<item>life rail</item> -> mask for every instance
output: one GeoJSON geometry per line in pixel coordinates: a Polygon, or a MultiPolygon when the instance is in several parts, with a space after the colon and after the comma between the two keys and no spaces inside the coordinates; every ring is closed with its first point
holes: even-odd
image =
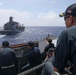
{"type": "MultiPolygon", "coordinates": [[[[27,70],[16,75],[30,75],[28,74],[44,66],[45,62],[43,62],[43,63],[39,65],[27,70]]],[[[63,75],[65,74],[61,74],[58,72],[53,71],[52,74],[53,75],[63,75]]],[[[70,71],[66,71],[71,75],[72,73],[70,71]]],[[[35,73],[34,75],[36,75],[35,73]]],[[[66,75],[68,75],[67,73],[66,75]]]]}
{"type": "MultiPolygon", "coordinates": [[[[16,44],[10,45],[10,48],[17,48],[25,46],[29,46],[28,45],[27,43],[22,43],[20,44],[16,44]]],[[[34,41],[34,44],[38,44],[38,41],[34,41]]],[[[0,46],[1,49],[3,47],[1,46],[0,46]]]]}
{"type": "Polygon", "coordinates": [[[42,67],[45,63],[43,63],[39,65],[29,69],[25,71],[18,74],[19,75],[25,75],[29,73],[38,69],[42,67]]]}

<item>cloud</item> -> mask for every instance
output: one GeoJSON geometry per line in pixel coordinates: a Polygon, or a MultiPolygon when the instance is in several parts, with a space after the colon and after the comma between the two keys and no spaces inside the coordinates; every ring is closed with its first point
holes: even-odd
{"type": "Polygon", "coordinates": [[[57,14],[53,11],[46,13],[41,13],[38,15],[38,19],[39,18],[41,22],[40,23],[45,26],[49,25],[50,26],[64,26],[64,22],[63,19],[58,16],[58,14],[57,14]]]}
{"type": "Polygon", "coordinates": [[[30,12],[26,12],[22,11],[22,12],[14,10],[6,10],[0,9],[0,15],[3,14],[1,15],[12,16],[16,16],[14,15],[19,16],[25,16],[26,18],[30,18],[28,17],[32,14],[30,12]]]}
{"type": "Polygon", "coordinates": [[[57,1],[52,1],[51,4],[55,4],[56,2],[57,1]]]}
{"type": "Polygon", "coordinates": [[[39,14],[39,18],[46,19],[53,19],[57,17],[58,15],[52,11],[51,12],[45,13],[41,13],[39,14]]]}
{"type": "Polygon", "coordinates": [[[1,5],[4,3],[0,2],[0,6],[1,5]]]}
{"type": "Polygon", "coordinates": [[[4,9],[0,9],[0,24],[1,26],[8,21],[8,19],[10,16],[13,16],[14,17],[14,20],[18,20],[23,22],[24,21],[25,22],[24,19],[28,19],[29,17],[31,17],[32,13],[29,12],[24,12],[23,10],[22,12],[16,10],[4,10],[4,9]],[[22,20],[23,20],[23,21],[22,20]]]}
{"type": "Polygon", "coordinates": [[[20,22],[20,23],[25,25],[26,26],[63,26],[64,24],[64,22],[62,18],[59,18],[58,14],[53,11],[51,11],[47,13],[33,13],[25,11],[9,10],[6,10],[0,9],[0,26],[3,26],[7,21],[8,23],[8,19],[11,15],[12,16],[14,17],[14,21],[16,21],[20,22]]]}

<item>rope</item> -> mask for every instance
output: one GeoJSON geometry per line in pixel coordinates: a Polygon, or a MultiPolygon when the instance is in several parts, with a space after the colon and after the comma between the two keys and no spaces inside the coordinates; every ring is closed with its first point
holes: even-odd
{"type": "Polygon", "coordinates": [[[39,65],[27,70],[23,72],[18,74],[19,75],[24,75],[29,73],[33,71],[42,67],[45,63],[43,63],[39,65]]]}

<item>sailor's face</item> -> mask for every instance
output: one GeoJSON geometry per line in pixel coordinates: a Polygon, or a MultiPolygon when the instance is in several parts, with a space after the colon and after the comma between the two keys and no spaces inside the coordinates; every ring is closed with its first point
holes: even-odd
{"type": "Polygon", "coordinates": [[[65,16],[64,19],[65,20],[66,28],[68,28],[74,25],[76,24],[74,24],[76,20],[76,18],[70,15],[69,16],[65,16]]]}
{"type": "Polygon", "coordinates": [[[30,46],[28,44],[28,48],[30,48],[30,46]]]}
{"type": "Polygon", "coordinates": [[[72,16],[68,15],[69,16],[65,16],[64,18],[66,26],[66,28],[68,28],[72,26],[73,24],[74,18],[72,16]]]}

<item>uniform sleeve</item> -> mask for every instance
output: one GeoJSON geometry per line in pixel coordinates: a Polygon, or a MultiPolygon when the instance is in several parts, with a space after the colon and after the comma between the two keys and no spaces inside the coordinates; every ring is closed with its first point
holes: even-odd
{"type": "Polygon", "coordinates": [[[64,33],[63,31],[59,37],[58,42],[57,40],[57,45],[55,53],[55,59],[53,63],[53,66],[57,68],[60,72],[63,71],[66,65],[68,60],[69,60],[69,52],[70,54],[69,49],[68,36],[67,32],[65,30],[64,33]]]}
{"type": "Polygon", "coordinates": [[[12,49],[13,58],[16,68],[17,74],[18,72],[18,61],[14,50],[12,49]]]}
{"type": "Polygon", "coordinates": [[[52,42],[52,47],[55,48],[54,44],[52,42]]]}
{"type": "Polygon", "coordinates": [[[49,45],[47,45],[44,49],[45,54],[48,50],[49,48],[49,45]]]}

